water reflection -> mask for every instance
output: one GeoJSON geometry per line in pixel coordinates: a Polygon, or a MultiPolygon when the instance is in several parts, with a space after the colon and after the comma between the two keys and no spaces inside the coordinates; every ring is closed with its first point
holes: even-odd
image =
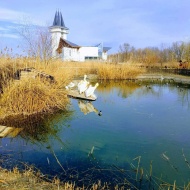
{"type": "Polygon", "coordinates": [[[24,128],[19,128],[9,127],[1,125],[0,126],[0,138],[8,137],[9,138],[13,138],[17,136],[23,129],[24,128]]]}
{"type": "Polygon", "coordinates": [[[168,88],[168,91],[173,93],[177,93],[178,96],[180,100],[184,106],[190,107],[190,98],[189,100],[190,92],[190,85],[184,84],[179,84],[172,82],[164,81],[166,82],[160,81],[153,82],[149,80],[147,81],[101,81],[100,84],[101,84],[97,90],[100,93],[104,94],[108,94],[115,90],[118,92],[118,96],[123,98],[127,98],[135,93],[139,98],[145,95],[151,94],[152,95],[156,97],[161,97],[163,94],[164,88],[168,88]]]}
{"type": "Polygon", "coordinates": [[[139,88],[139,84],[131,81],[132,82],[128,81],[125,81],[121,80],[123,81],[104,81],[100,82],[100,84],[97,90],[98,91],[104,93],[110,93],[113,89],[117,89],[118,91],[118,95],[124,98],[126,98],[130,95],[137,89],[139,88]]]}
{"type": "MultiPolygon", "coordinates": [[[[10,143],[12,147],[8,144],[7,138],[2,144],[3,148],[0,149],[3,153],[11,147],[16,154],[22,153],[21,161],[29,161],[34,164],[45,173],[50,173],[54,175],[60,174],[63,179],[87,184],[94,183],[99,179],[117,184],[123,183],[125,179],[130,179],[137,184],[136,179],[140,180],[142,173],[144,186],[146,184],[149,176],[150,164],[153,166],[152,179],[156,181],[161,175],[163,180],[173,183],[175,179],[178,179],[178,185],[187,180],[189,175],[189,165],[184,161],[190,159],[189,146],[189,138],[188,134],[190,133],[189,122],[190,110],[186,109],[189,104],[190,89],[182,86],[177,87],[177,84],[169,84],[162,82],[155,83],[147,82],[135,82],[120,81],[116,82],[102,82],[97,90],[98,98],[95,102],[90,102],[82,100],[72,99],[72,106],[73,112],[63,113],[47,116],[35,116],[15,118],[8,118],[4,121],[0,121],[0,124],[22,129],[17,137],[10,143]],[[29,143],[24,145],[19,149],[17,146],[20,142],[19,136],[27,142],[41,143],[41,147],[32,145],[29,143]],[[100,108],[103,112],[103,116],[97,119],[97,115],[100,111],[100,108]],[[63,147],[67,143],[67,148],[63,147]],[[139,169],[139,174],[135,172],[139,169]]],[[[154,189],[145,186],[141,189],[154,189]]],[[[161,184],[160,179],[157,184],[161,184]]]]}
{"type": "Polygon", "coordinates": [[[87,101],[83,100],[78,100],[78,105],[82,113],[83,111],[84,115],[86,115],[92,112],[96,112],[94,113],[99,114],[98,108],[97,110],[93,105],[92,102],[87,101]]]}
{"type": "Polygon", "coordinates": [[[0,129],[0,137],[15,137],[19,135],[21,137],[27,141],[30,141],[34,143],[44,142],[48,142],[49,138],[56,137],[58,133],[63,126],[61,126],[56,124],[62,120],[62,124],[62,125],[66,124],[63,122],[64,120],[66,121],[70,120],[73,113],[74,112],[70,111],[68,112],[63,112],[57,113],[53,115],[36,114],[32,115],[23,115],[9,116],[5,118],[0,120],[0,125],[2,125],[0,129]]]}

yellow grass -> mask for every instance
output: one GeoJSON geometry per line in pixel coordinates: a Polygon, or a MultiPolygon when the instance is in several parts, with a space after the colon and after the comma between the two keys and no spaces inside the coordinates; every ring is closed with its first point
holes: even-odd
{"type": "Polygon", "coordinates": [[[105,80],[114,79],[129,79],[134,78],[145,71],[144,69],[137,67],[132,64],[113,64],[101,62],[64,62],[58,61],[46,67],[46,72],[50,73],[54,70],[53,67],[56,68],[60,68],[59,72],[61,71],[70,79],[77,76],[81,76],[85,74],[89,75],[90,74],[96,74],[99,79],[107,79],[105,80]]]}
{"type": "Polygon", "coordinates": [[[14,71],[13,70],[13,66],[12,68],[13,63],[4,58],[1,58],[0,61],[0,88],[7,83],[7,81],[11,79],[13,76],[14,71]]]}
{"type": "Polygon", "coordinates": [[[97,70],[98,78],[101,79],[107,80],[112,79],[132,79],[139,75],[140,74],[144,72],[145,72],[142,68],[136,67],[132,65],[126,64],[118,64],[120,65],[112,64],[99,64],[97,68],[97,70]]]}
{"type": "MultiPolygon", "coordinates": [[[[0,189],[9,190],[25,190],[27,189],[38,190],[84,190],[88,189],[95,190],[101,189],[102,190],[107,189],[111,189],[114,187],[109,187],[108,183],[101,183],[101,181],[100,180],[95,183],[91,184],[90,183],[88,187],[82,186],[84,187],[79,187],[73,182],[64,182],[60,181],[60,179],[55,176],[54,179],[51,180],[40,172],[41,171],[38,171],[32,167],[28,167],[26,164],[26,169],[22,171],[19,171],[19,170],[16,166],[12,171],[0,168],[0,189]]],[[[116,185],[114,189],[124,189],[124,187],[119,188],[116,185]]]]}
{"type": "Polygon", "coordinates": [[[46,113],[56,111],[54,110],[59,109],[63,110],[66,109],[66,105],[68,104],[68,99],[64,91],[64,90],[57,88],[56,84],[51,85],[48,83],[41,82],[39,79],[27,79],[20,81],[16,82],[12,82],[7,86],[3,89],[3,93],[0,100],[0,106],[3,113],[7,115],[18,114],[25,114],[27,115],[42,112],[46,113]]]}
{"type": "Polygon", "coordinates": [[[68,190],[72,190],[77,188],[78,190],[83,188],[78,188],[74,186],[76,185],[69,183],[61,183],[59,179],[55,177],[53,180],[48,179],[48,178],[38,171],[33,171],[35,170],[31,167],[27,167],[26,165],[26,169],[23,171],[22,172],[17,169],[19,168],[16,167],[11,171],[4,169],[0,168],[0,189],[9,190],[21,190],[32,189],[51,190],[58,189],[63,190],[67,189],[68,190]]]}
{"type": "Polygon", "coordinates": [[[83,76],[85,74],[89,75],[94,73],[100,79],[108,80],[111,79],[129,79],[133,78],[139,74],[143,72],[143,70],[137,67],[127,64],[118,65],[101,62],[64,62],[58,59],[50,60],[47,65],[39,59],[35,59],[26,57],[12,58],[8,56],[1,56],[0,59],[0,90],[3,90],[3,94],[1,94],[0,101],[1,116],[9,115],[14,114],[25,114],[27,115],[42,112],[52,112],[58,109],[65,110],[67,106],[69,101],[66,95],[65,86],[71,81],[75,78],[83,76]],[[17,83],[14,79],[14,76],[17,71],[24,68],[35,68],[37,71],[46,73],[54,77],[55,82],[51,84],[45,81],[40,80],[36,78],[34,79],[17,80],[17,83]]]}

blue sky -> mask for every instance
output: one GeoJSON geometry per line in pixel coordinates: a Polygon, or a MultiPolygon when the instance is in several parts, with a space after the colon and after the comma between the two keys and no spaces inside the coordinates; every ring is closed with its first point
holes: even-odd
{"type": "Polygon", "coordinates": [[[190,41],[190,0],[97,0],[93,1],[85,0],[33,0],[29,1],[23,0],[0,0],[0,46],[1,48],[6,46],[14,48],[22,43],[21,38],[17,31],[20,24],[25,20],[29,21],[33,24],[46,27],[52,25],[56,10],[61,10],[65,24],[69,29],[68,40],[79,45],[95,45],[101,42],[106,46],[112,47],[110,53],[115,53],[119,50],[119,46],[124,43],[128,43],[136,48],[153,47],[159,47],[163,44],[170,45],[174,42],[179,41],[190,41]]]}

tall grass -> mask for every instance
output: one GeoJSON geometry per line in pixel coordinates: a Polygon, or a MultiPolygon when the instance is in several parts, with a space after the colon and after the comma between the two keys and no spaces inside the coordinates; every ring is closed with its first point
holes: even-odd
{"type": "Polygon", "coordinates": [[[140,67],[133,66],[133,64],[113,64],[101,62],[64,62],[58,61],[54,63],[45,68],[47,72],[52,72],[54,69],[52,67],[56,68],[59,67],[59,73],[60,71],[64,72],[64,75],[67,75],[70,79],[77,76],[81,76],[85,74],[90,75],[88,74],[93,74],[97,75],[98,79],[112,80],[113,79],[130,79],[134,78],[140,74],[144,73],[146,71],[142,68],[138,68],[140,67]]]}
{"type": "Polygon", "coordinates": [[[98,62],[64,62],[58,59],[51,60],[46,64],[37,58],[22,57],[14,58],[10,56],[0,54],[0,90],[3,91],[0,98],[0,102],[1,116],[9,115],[13,114],[23,114],[28,115],[41,112],[52,112],[59,109],[65,110],[69,102],[69,101],[66,95],[65,86],[71,81],[75,78],[85,75],[95,74],[100,79],[129,79],[133,78],[139,74],[143,72],[142,69],[125,64],[121,65],[110,64],[106,63],[98,62]],[[17,83],[14,79],[15,77],[15,73],[23,68],[27,68],[32,67],[39,71],[53,76],[56,82],[50,85],[48,82],[42,81],[36,78],[34,79],[17,80],[17,83]]]}
{"type": "Polygon", "coordinates": [[[13,66],[11,66],[15,63],[11,60],[9,60],[5,58],[1,58],[0,61],[0,89],[5,85],[9,82],[8,81],[12,79],[14,75],[14,73],[13,66]]]}
{"type": "Polygon", "coordinates": [[[97,72],[99,80],[100,79],[106,80],[113,79],[119,79],[117,80],[124,79],[132,79],[134,78],[145,71],[141,68],[126,64],[118,64],[120,65],[112,64],[99,64],[97,68],[97,72]]]}
{"type": "Polygon", "coordinates": [[[48,66],[41,62],[37,59],[28,58],[26,57],[12,58],[9,56],[1,55],[0,60],[0,90],[4,93],[0,93],[0,117],[5,117],[9,115],[22,114],[28,115],[41,112],[46,113],[50,113],[56,110],[66,110],[69,103],[69,100],[66,95],[64,87],[66,83],[69,79],[71,74],[65,70],[60,69],[61,63],[56,61],[48,66]],[[52,74],[55,78],[56,82],[52,84],[45,81],[41,81],[40,79],[33,79],[15,80],[15,73],[19,70],[27,67],[33,67],[42,72],[47,72],[47,74],[52,74]]]}
{"type": "Polygon", "coordinates": [[[68,104],[68,99],[66,95],[63,90],[59,88],[58,89],[56,85],[52,85],[43,82],[38,79],[27,79],[17,82],[12,82],[7,86],[3,89],[3,93],[0,100],[0,106],[3,112],[9,115],[14,114],[23,114],[27,115],[42,112],[46,113],[56,111],[54,110],[59,109],[63,110],[66,109],[66,105],[68,104]]]}

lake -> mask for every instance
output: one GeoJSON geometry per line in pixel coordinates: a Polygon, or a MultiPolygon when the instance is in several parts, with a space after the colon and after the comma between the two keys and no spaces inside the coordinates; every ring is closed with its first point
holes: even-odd
{"type": "Polygon", "coordinates": [[[101,82],[95,93],[98,97],[96,101],[90,102],[82,100],[71,99],[70,111],[67,113],[58,113],[49,117],[41,116],[40,119],[35,117],[20,119],[11,123],[7,120],[8,125],[23,128],[14,138],[10,135],[0,140],[0,148],[2,167],[11,168],[16,165],[21,168],[25,167],[24,163],[32,164],[49,177],[58,176],[64,181],[74,181],[79,185],[85,184],[87,186],[100,180],[114,185],[118,184],[123,185],[132,189],[157,189],[162,182],[166,182],[172,184],[176,183],[179,187],[187,185],[190,179],[190,140],[189,136],[190,132],[190,88],[186,85],[172,84],[159,81],[156,83],[149,83],[122,81],[115,82],[101,82]]]}

